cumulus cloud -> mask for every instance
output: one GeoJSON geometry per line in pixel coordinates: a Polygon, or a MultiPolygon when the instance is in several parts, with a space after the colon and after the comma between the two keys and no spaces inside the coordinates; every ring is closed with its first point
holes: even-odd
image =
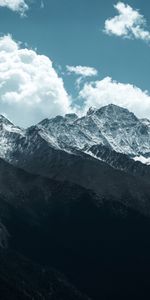
{"type": "Polygon", "coordinates": [[[27,126],[37,122],[46,117],[51,117],[60,114],[64,114],[68,112],[70,108],[70,99],[64,87],[63,80],[57,74],[50,59],[46,56],[40,55],[35,51],[26,48],[22,48],[20,43],[15,42],[10,35],[0,37],[0,108],[1,112],[5,112],[10,119],[17,124],[24,126],[27,126]]]}
{"type": "Polygon", "coordinates": [[[29,8],[26,0],[0,0],[0,7],[6,7],[10,9],[11,9],[11,10],[19,13],[23,16],[28,9],[29,8]]]}
{"type": "Polygon", "coordinates": [[[150,41],[150,33],[146,28],[146,21],[143,15],[139,13],[139,11],[134,9],[130,6],[122,2],[118,2],[114,7],[117,11],[118,15],[105,21],[105,33],[122,37],[140,39],[146,41],[150,41]]]}
{"type": "Polygon", "coordinates": [[[107,77],[102,80],[91,83],[86,83],[83,88],[80,92],[79,96],[84,100],[84,111],[86,111],[92,106],[97,108],[110,104],[115,104],[117,105],[128,109],[134,113],[140,118],[149,118],[150,120],[150,96],[147,91],[143,91],[139,88],[130,84],[125,84],[112,80],[112,78],[108,77],[107,77]]]}

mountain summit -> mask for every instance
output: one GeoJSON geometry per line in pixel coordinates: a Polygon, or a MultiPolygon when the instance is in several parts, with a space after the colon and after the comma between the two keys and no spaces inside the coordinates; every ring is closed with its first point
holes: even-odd
{"type": "Polygon", "coordinates": [[[76,149],[83,151],[88,151],[90,155],[90,148],[94,145],[102,145],[115,151],[119,153],[125,154],[132,158],[140,159],[140,157],[144,157],[148,162],[148,158],[150,158],[150,130],[149,123],[139,119],[132,113],[125,109],[112,104],[96,110],[91,108],[90,108],[87,114],[82,118],[78,118],[73,114],[71,118],[63,117],[57,117],[53,119],[50,119],[45,122],[41,122],[36,126],[46,135],[50,137],[55,141],[55,145],[59,148],[67,151],[70,147],[76,149]]]}

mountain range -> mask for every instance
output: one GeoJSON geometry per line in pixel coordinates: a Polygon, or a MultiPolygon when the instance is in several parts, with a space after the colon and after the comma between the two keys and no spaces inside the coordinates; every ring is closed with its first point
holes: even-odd
{"type": "Polygon", "coordinates": [[[90,108],[86,115],[80,118],[75,114],[68,114],[64,116],[60,116],[50,119],[46,119],[41,122],[40,123],[25,130],[15,126],[3,116],[0,117],[1,135],[1,143],[0,156],[13,163],[13,155],[17,152],[25,152],[25,147],[30,150],[31,146],[35,148],[30,151],[36,150],[35,146],[39,147],[39,144],[35,145],[31,145],[31,138],[33,137],[39,139],[44,141],[52,148],[56,150],[62,150],[66,152],[75,154],[76,151],[81,151],[95,157],[96,158],[101,159],[99,151],[96,152],[95,147],[93,150],[93,146],[102,146],[102,147],[118,153],[123,154],[136,161],[140,161],[146,164],[150,164],[150,121],[145,119],[139,119],[132,113],[125,109],[112,104],[97,110],[90,108]]]}
{"type": "Polygon", "coordinates": [[[0,117],[0,257],[0,290],[4,300],[10,299],[10,290],[13,299],[46,299],[55,300],[91,299],[95,300],[104,299],[141,299],[144,290],[147,296],[149,292],[150,274],[149,269],[150,259],[149,255],[150,245],[149,235],[150,229],[150,120],[140,119],[126,109],[113,105],[109,105],[98,109],[90,108],[85,116],[79,117],[75,114],[69,114],[45,120],[27,129],[23,129],[15,125],[2,115],[0,117]]]}

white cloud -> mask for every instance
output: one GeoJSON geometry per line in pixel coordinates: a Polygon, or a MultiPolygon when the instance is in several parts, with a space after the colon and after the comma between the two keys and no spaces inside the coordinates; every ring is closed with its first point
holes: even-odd
{"type": "Polygon", "coordinates": [[[111,34],[122,37],[140,39],[146,41],[150,41],[150,33],[146,28],[146,21],[143,15],[140,14],[139,11],[134,9],[130,6],[121,2],[119,2],[114,6],[118,13],[118,15],[105,21],[105,33],[110,34],[111,36],[111,34]]]}
{"type": "Polygon", "coordinates": [[[139,88],[130,84],[125,84],[112,80],[112,78],[108,77],[107,77],[103,79],[104,80],[93,82],[95,83],[86,83],[83,88],[80,92],[79,96],[84,100],[84,111],[86,111],[92,106],[97,108],[110,104],[115,104],[119,106],[121,106],[128,109],[137,115],[138,117],[143,118],[149,118],[150,120],[150,96],[147,91],[143,91],[139,88]]]}
{"type": "Polygon", "coordinates": [[[68,74],[74,73],[76,75],[83,77],[88,77],[95,76],[99,73],[98,72],[95,68],[86,66],[66,66],[67,70],[70,73],[68,74]]]}
{"type": "Polygon", "coordinates": [[[15,42],[9,35],[0,38],[0,108],[1,112],[5,112],[11,120],[12,120],[17,124],[25,126],[35,123],[46,117],[54,116],[58,114],[64,114],[68,112],[70,108],[70,99],[64,87],[63,81],[57,74],[52,64],[52,61],[46,56],[37,54],[37,52],[26,48],[21,48],[20,43],[15,42]]]}
{"type": "Polygon", "coordinates": [[[26,0],[0,0],[0,6],[2,7],[6,7],[12,10],[13,11],[18,12],[22,15],[26,14],[25,13],[28,9],[29,8],[27,3],[26,0]]]}
{"type": "Polygon", "coordinates": [[[83,83],[85,78],[90,77],[96,76],[98,75],[98,71],[95,68],[86,66],[71,66],[67,65],[66,68],[67,70],[69,75],[74,74],[78,76],[79,76],[76,81],[76,85],[77,89],[79,89],[81,85],[81,83],[83,83]]]}

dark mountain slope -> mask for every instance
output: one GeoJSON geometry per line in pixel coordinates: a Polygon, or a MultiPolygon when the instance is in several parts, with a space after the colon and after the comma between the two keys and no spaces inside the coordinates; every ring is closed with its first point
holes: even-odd
{"type": "Polygon", "coordinates": [[[53,270],[44,268],[37,264],[16,253],[13,253],[7,250],[8,251],[0,251],[0,291],[1,299],[6,300],[29,300],[27,299],[44,300],[88,300],[89,298],[84,296],[79,292],[70,284],[68,282],[66,278],[59,273],[53,270]]]}
{"type": "Polygon", "coordinates": [[[19,166],[30,172],[61,181],[65,181],[74,183],[88,189],[90,189],[99,194],[106,199],[113,199],[116,201],[121,201],[130,206],[146,213],[150,213],[150,191],[149,176],[143,177],[131,174],[124,171],[117,170],[105,163],[80,152],[76,152],[76,155],[70,154],[60,150],[55,150],[42,141],[41,146],[35,151],[31,151],[24,153],[23,157],[20,157],[16,163],[19,166]]]}
{"type": "MultiPolygon", "coordinates": [[[[17,268],[14,264],[14,254],[7,255],[5,251],[6,258],[0,258],[0,267],[4,273],[0,272],[1,276],[1,286],[8,290],[12,287],[11,282],[12,275],[15,269],[17,273],[14,278],[19,284],[18,273],[25,283],[25,291],[37,292],[36,288],[39,286],[39,292],[43,291],[43,296],[47,288],[43,290],[43,284],[40,288],[39,282],[42,276],[39,264],[47,268],[52,267],[59,270],[67,276],[74,284],[78,289],[87,294],[92,298],[97,300],[102,299],[141,299],[143,293],[149,297],[150,293],[149,289],[150,283],[150,219],[133,209],[123,203],[122,199],[115,201],[114,197],[105,198],[79,186],[72,183],[63,182],[63,183],[27,173],[11,166],[0,160],[0,217],[5,233],[7,229],[6,238],[9,244],[9,250],[29,258],[24,261],[17,254],[16,262],[17,268]],[[27,260],[33,261],[33,269],[31,270],[27,260]],[[5,281],[9,273],[10,275],[9,281],[5,281]],[[31,275],[27,274],[30,269],[31,275]]],[[[60,292],[61,298],[67,300],[74,299],[74,293],[70,294],[70,288],[61,287],[56,277],[56,295],[60,292]],[[66,292],[65,297],[62,290],[66,292]]],[[[49,282],[49,276],[53,276],[50,271],[51,275],[47,274],[44,283],[49,282]]],[[[51,281],[52,288],[55,281],[51,281]]],[[[81,300],[85,298],[80,295],[81,300]]],[[[59,296],[55,298],[59,300],[59,296]]],[[[130,201],[135,199],[130,198],[130,201]]]]}
{"type": "Polygon", "coordinates": [[[89,153],[91,153],[96,157],[105,162],[116,169],[124,171],[127,173],[134,175],[138,177],[144,177],[145,180],[150,180],[150,166],[143,164],[139,161],[135,161],[132,159],[127,155],[120,153],[117,152],[105,146],[99,145],[94,145],[89,149],[89,153]]]}

